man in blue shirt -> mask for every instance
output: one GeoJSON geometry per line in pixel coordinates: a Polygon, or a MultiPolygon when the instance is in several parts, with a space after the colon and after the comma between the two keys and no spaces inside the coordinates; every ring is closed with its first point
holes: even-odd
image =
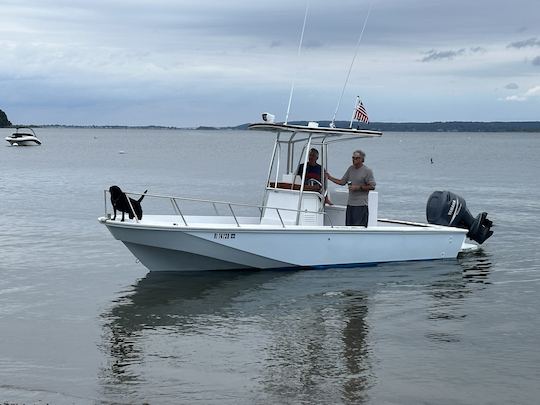
{"type": "MultiPolygon", "coordinates": [[[[304,184],[316,185],[321,186],[321,177],[322,170],[321,165],[317,163],[318,155],[319,157],[319,153],[316,148],[312,148],[309,152],[308,157],[308,161],[306,171],[306,175],[305,179],[304,184]],[[310,179],[316,180],[316,183],[312,181],[310,184],[310,179]]],[[[298,167],[297,175],[302,176],[304,168],[304,164],[300,164],[299,169],[298,167]]]]}

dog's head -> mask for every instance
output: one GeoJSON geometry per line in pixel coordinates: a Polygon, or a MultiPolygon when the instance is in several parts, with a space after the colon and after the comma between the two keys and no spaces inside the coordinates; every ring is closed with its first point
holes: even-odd
{"type": "Polygon", "coordinates": [[[120,188],[119,186],[114,185],[109,188],[109,192],[111,196],[111,199],[116,200],[123,194],[124,194],[120,188]]]}

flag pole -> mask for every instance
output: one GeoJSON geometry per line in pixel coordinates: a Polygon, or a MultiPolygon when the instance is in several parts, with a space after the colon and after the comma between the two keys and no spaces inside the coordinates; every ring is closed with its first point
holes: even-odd
{"type": "Polygon", "coordinates": [[[356,114],[356,110],[359,104],[360,100],[359,95],[358,97],[357,95],[355,104],[354,106],[349,128],[352,129],[352,125],[354,120],[354,118],[356,114]]]}

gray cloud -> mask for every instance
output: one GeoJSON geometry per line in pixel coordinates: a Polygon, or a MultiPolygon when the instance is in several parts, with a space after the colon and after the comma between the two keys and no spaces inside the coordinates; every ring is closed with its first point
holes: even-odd
{"type": "Polygon", "coordinates": [[[514,48],[519,49],[529,47],[535,47],[540,46],[540,41],[538,38],[534,37],[525,40],[513,42],[508,45],[507,44],[507,48],[514,48]]]}
{"type": "Polygon", "coordinates": [[[535,57],[532,61],[532,64],[535,66],[540,66],[540,56],[535,57]]]}
{"type": "Polygon", "coordinates": [[[422,62],[431,62],[441,60],[452,60],[457,56],[461,56],[466,52],[464,48],[458,50],[442,51],[430,50],[424,54],[428,55],[421,59],[422,62]]]}
{"type": "Polygon", "coordinates": [[[504,87],[505,89],[514,90],[519,88],[519,86],[515,83],[510,83],[508,84],[504,87]]]}
{"type": "Polygon", "coordinates": [[[482,47],[478,46],[476,47],[471,47],[470,50],[472,53],[485,53],[486,51],[486,49],[482,47]]]}
{"type": "Polygon", "coordinates": [[[308,40],[302,45],[306,48],[319,48],[323,46],[322,42],[317,40],[308,40]]]}
{"type": "MultiPolygon", "coordinates": [[[[148,2],[125,0],[3,0],[0,15],[0,91],[2,107],[15,112],[9,116],[14,123],[35,120],[46,122],[92,123],[98,116],[110,123],[158,123],[167,125],[234,124],[252,119],[260,110],[285,111],[291,78],[301,65],[292,111],[295,118],[301,119],[333,112],[343,77],[354,53],[358,38],[371,1],[341,0],[330,5],[327,0],[311,0],[301,60],[296,57],[306,1],[274,0],[270,3],[245,0],[155,0],[148,2]],[[223,107],[223,115],[209,114],[208,99],[217,100],[223,107]]],[[[347,91],[355,96],[359,87],[372,104],[382,107],[369,110],[380,120],[396,119],[396,110],[410,120],[451,119],[460,117],[455,109],[429,110],[418,106],[435,105],[444,107],[448,93],[443,86],[449,77],[462,88],[464,114],[481,114],[480,105],[488,118],[504,116],[508,111],[497,111],[497,103],[489,105],[492,89],[515,79],[523,90],[538,85],[537,73],[540,62],[533,53],[515,60],[514,52],[503,52],[510,42],[515,49],[529,46],[534,53],[540,41],[537,20],[540,10],[540,0],[515,0],[494,5],[492,0],[455,0],[451,2],[426,0],[386,0],[374,2],[347,91]],[[417,97],[418,104],[410,103],[410,94],[429,81],[431,90],[417,97]],[[396,109],[388,108],[388,99],[395,100],[396,109]],[[432,88],[441,88],[440,94],[433,92],[432,88]],[[410,64],[416,59],[427,63],[410,64]]],[[[537,105],[521,104],[518,112],[523,119],[537,116],[537,105]]]]}
{"type": "Polygon", "coordinates": [[[451,60],[457,57],[465,55],[466,53],[477,54],[482,54],[487,52],[486,48],[479,46],[470,47],[467,51],[464,47],[457,50],[438,51],[433,49],[424,53],[426,56],[421,59],[421,62],[433,62],[443,60],[451,60]]]}

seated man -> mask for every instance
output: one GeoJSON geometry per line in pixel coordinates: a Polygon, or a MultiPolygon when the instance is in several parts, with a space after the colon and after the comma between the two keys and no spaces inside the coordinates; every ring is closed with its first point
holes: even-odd
{"type": "MultiPolygon", "coordinates": [[[[309,152],[308,157],[308,161],[306,171],[306,177],[304,183],[305,185],[309,185],[314,187],[315,191],[321,191],[322,185],[322,169],[321,165],[317,163],[317,161],[319,154],[318,149],[312,148],[309,152]]],[[[304,165],[300,164],[296,175],[302,176],[303,172],[304,165]]],[[[327,195],[325,195],[325,204],[334,205],[329,199],[327,195]]]]}
{"type": "MultiPolygon", "coordinates": [[[[322,170],[321,165],[318,164],[317,161],[319,154],[316,148],[312,148],[309,152],[308,157],[308,161],[306,171],[306,175],[305,179],[304,184],[315,185],[321,187],[322,170]],[[314,181],[309,181],[313,179],[314,181]]],[[[304,164],[300,164],[299,169],[298,167],[297,175],[302,176],[304,168],[304,164]]]]}

